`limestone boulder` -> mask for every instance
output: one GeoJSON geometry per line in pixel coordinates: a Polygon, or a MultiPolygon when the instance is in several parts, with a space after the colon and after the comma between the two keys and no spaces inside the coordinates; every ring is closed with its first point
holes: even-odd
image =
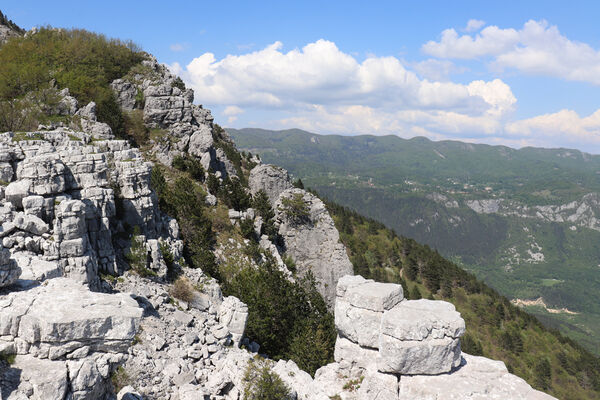
{"type": "Polygon", "coordinates": [[[18,181],[12,182],[8,184],[5,190],[5,199],[12,204],[15,208],[23,208],[22,201],[25,197],[30,196],[31,181],[27,179],[23,179],[18,181]]]}
{"type": "Polygon", "coordinates": [[[399,400],[425,399],[438,400],[499,400],[503,399],[526,400],[550,400],[555,398],[534,389],[522,379],[509,373],[503,362],[491,360],[483,357],[473,356],[463,353],[461,365],[450,373],[435,375],[422,375],[402,376],[399,385],[399,400]]]}
{"type": "Polygon", "coordinates": [[[213,144],[213,139],[211,130],[209,125],[200,125],[189,138],[189,147],[188,152],[192,155],[200,157],[205,153],[209,151],[213,144]]]}
{"type": "Polygon", "coordinates": [[[459,337],[465,332],[465,325],[463,320],[452,304],[440,301],[424,300],[402,302],[390,310],[383,313],[381,324],[379,340],[378,371],[405,374],[437,374],[447,372],[460,364],[460,344],[459,337]]]}
{"type": "Polygon", "coordinates": [[[237,298],[233,296],[225,297],[219,308],[218,317],[220,323],[226,327],[232,336],[232,340],[235,346],[239,346],[241,340],[244,334],[248,317],[248,306],[242,302],[237,298]]]}
{"type": "Polygon", "coordinates": [[[118,104],[120,105],[123,110],[129,111],[133,110],[136,105],[136,97],[138,90],[135,85],[130,82],[122,79],[117,79],[111,83],[111,89],[115,92],[118,104]]]}
{"type": "Polygon", "coordinates": [[[88,351],[113,352],[121,352],[127,349],[137,330],[142,314],[142,310],[131,296],[124,294],[107,294],[91,292],[87,287],[67,278],[50,279],[46,284],[28,290],[10,293],[0,300],[0,337],[0,342],[8,340],[18,344],[17,354],[31,354],[42,358],[59,359],[86,347],[88,351]]]}

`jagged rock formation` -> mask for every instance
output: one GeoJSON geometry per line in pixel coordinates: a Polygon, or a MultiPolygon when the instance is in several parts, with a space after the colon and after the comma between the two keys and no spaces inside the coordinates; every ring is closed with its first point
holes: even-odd
{"type": "Polygon", "coordinates": [[[285,254],[291,256],[298,268],[299,274],[304,274],[309,271],[313,273],[319,285],[319,291],[329,306],[333,308],[335,297],[335,288],[339,279],[343,276],[352,273],[353,267],[349,259],[344,246],[339,240],[339,234],[331,217],[322,201],[315,196],[301,189],[293,189],[283,190],[275,204],[276,217],[279,222],[279,233],[282,237],[285,245],[285,254]],[[306,220],[300,222],[288,215],[284,201],[298,195],[307,208],[306,220]]]}
{"type": "Polygon", "coordinates": [[[19,27],[14,23],[10,20],[0,11],[0,46],[12,37],[20,36],[24,34],[24,30],[19,27]]]}
{"type": "Polygon", "coordinates": [[[577,226],[588,228],[596,230],[600,230],[600,219],[598,215],[600,211],[600,195],[597,193],[588,193],[581,197],[581,199],[564,204],[552,205],[543,205],[529,206],[513,200],[497,199],[468,200],[464,203],[474,211],[483,214],[497,214],[505,216],[516,216],[516,217],[537,219],[545,221],[562,223],[563,222],[571,223],[577,226]]]}
{"type": "Polygon", "coordinates": [[[14,283],[21,274],[22,270],[15,261],[10,258],[11,254],[7,249],[0,249],[0,287],[8,286],[14,283]]]}
{"type": "Polygon", "coordinates": [[[187,153],[199,158],[205,170],[213,169],[218,176],[236,175],[236,171],[222,150],[213,146],[214,141],[212,136],[213,118],[210,112],[199,105],[193,104],[194,92],[190,89],[185,89],[181,79],[172,75],[164,65],[159,64],[153,56],[142,62],[142,72],[116,80],[111,85],[116,94],[120,106],[125,110],[143,109],[143,118],[146,125],[162,133],[161,137],[155,138],[152,152],[161,163],[171,165],[174,157],[183,155],[187,153]]]}
{"type": "Polygon", "coordinates": [[[441,301],[418,300],[414,301],[404,300],[401,285],[379,283],[356,276],[346,276],[340,279],[337,289],[336,310],[336,327],[339,333],[335,350],[335,362],[317,370],[314,381],[291,361],[281,361],[273,368],[287,384],[295,390],[299,399],[318,399],[339,398],[345,400],[471,399],[552,399],[552,397],[534,390],[523,380],[509,373],[502,362],[460,353],[458,338],[465,330],[464,322],[451,304],[441,301]]]}
{"type": "Polygon", "coordinates": [[[248,182],[251,193],[255,195],[262,189],[267,195],[273,207],[274,206],[282,192],[293,187],[288,173],[285,169],[268,164],[260,164],[251,170],[248,182]]]}

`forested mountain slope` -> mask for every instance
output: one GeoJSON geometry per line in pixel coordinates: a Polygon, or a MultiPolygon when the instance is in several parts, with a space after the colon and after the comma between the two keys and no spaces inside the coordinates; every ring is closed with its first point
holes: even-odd
{"type": "Polygon", "coordinates": [[[398,235],[377,221],[362,216],[351,209],[326,201],[328,209],[332,214],[339,230],[341,240],[348,248],[356,273],[384,282],[401,282],[409,299],[423,298],[442,299],[453,303],[466,321],[467,332],[461,341],[462,349],[468,353],[503,360],[511,372],[525,379],[532,385],[561,399],[600,398],[600,361],[577,343],[554,330],[547,329],[534,317],[513,305],[504,297],[426,245],[422,245],[411,239],[398,235]],[[571,388],[565,391],[565,384],[571,388]]]}
{"type": "Polygon", "coordinates": [[[502,146],[481,145],[449,141],[433,142],[424,138],[403,139],[395,137],[317,135],[298,130],[274,131],[255,129],[229,130],[241,149],[258,153],[264,160],[282,166],[327,197],[384,223],[398,233],[429,245],[479,277],[503,294],[525,306],[548,325],[556,327],[594,352],[600,354],[600,303],[594,300],[600,289],[600,174],[600,157],[574,150],[525,148],[517,150],[502,146]]]}

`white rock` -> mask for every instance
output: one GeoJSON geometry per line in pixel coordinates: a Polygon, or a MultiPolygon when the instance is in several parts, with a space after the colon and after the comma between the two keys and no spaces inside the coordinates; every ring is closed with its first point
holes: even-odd
{"type": "Polygon", "coordinates": [[[464,400],[469,399],[476,400],[502,400],[506,399],[517,400],[549,400],[554,398],[544,393],[535,390],[522,379],[508,372],[503,362],[490,360],[486,358],[467,355],[463,353],[463,362],[461,367],[451,373],[430,376],[426,375],[402,376],[399,385],[399,400],[421,399],[436,400],[464,400]]]}

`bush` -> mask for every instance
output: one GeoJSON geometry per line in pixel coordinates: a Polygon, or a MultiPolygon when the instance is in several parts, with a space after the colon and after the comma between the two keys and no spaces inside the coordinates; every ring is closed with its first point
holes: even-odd
{"type": "Polygon", "coordinates": [[[243,380],[245,385],[244,392],[244,400],[278,400],[291,399],[291,392],[279,376],[274,372],[270,368],[266,361],[259,359],[251,359],[248,364],[243,380]]]}
{"type": "Polygon", "coordinates": [[[251,203],[251,198],[246,191],[239,179],[235,178],[231,179],[229,177],[225,179],[224,186],[219,192],[221,200],[230,207],[238,211],[245,210],[250,207],[251,203]]]}
{"type": "Polygon", "coordinates": [[[111,373],[110,379],[115,393],[117,393],[124,387],[129,385],[133,383],[133,379],[129,375],[122,365],[118,367],[118,368],[111,373]]]}
{"type": "Polygon", "coordinates": [[[132,235],[131,235],[129,252],[125,256],[132,270],[141,276],[145,277],[157,275],[154,271],[147,269],[148,255],[143,239],[140,235],[140,230],[139,226],[134,226],[132,235]]]}
{"type": "Polygon", "coordinates": [[[306,277],[291,283],[275,265],[272,259],[256,268],[248,267],[238,272],[230,282],[224,282],[223,287],[225,295],[234,295],[248,305],[249,315],[246,333],[247,337],[260,343],[263,351],[274,359],[286,358],[294,360],[300,368],[312,374],[321,366],[332,361],[336,332],[333,317],[327,310],[325,302],[316,289],[316,283],[312,274],[308,273],[306,277]]]}
{"type": "Polygon", "coordinates": [[[185,172],[189,172],[192,178],[199,181],[203,182],[205,177],[205,171],[201,164],[199,160],[187,154],[183,156],[179,155],[174,157],[172,164],[173,167],[181,171],[185,172]]]}
{"type": "Polygon", "coordinates": [[[124,121],[124,130],[128,138],[132,140],[137,147],[141,146],[147,143],[149,136],[149,130],[145,125],[143,119],[143,111],[139,110],[135,110],[123,113],[124,121]]]}
{"type": "Polygon", "coordinates": [[[281,201],[282,205],[282,209],[286,217],[294,224],[302,224],[310,222],[310,210],[304,199],[303,193],[295,193],[290,197],[282,197],[281,201]]]}
{"type": "Polygon", "coordinates": [[[258,241],[257,240],[254,228],[254,220],[247,218],[243,219],[241,219],[239,223],[241,233],[244,238],[247,239],[254,241],[258,241]]]}
{"type": "Polygon", "coordinates": [[[180,300],[184,301],[188,303],[193,300],[194,296],[195,289],[186,277],[180,276],[182,277],[177,278],[171,287],[170,294],[174,297],[180,300]]]}
{"type": "Polygon", "coordinates": [[[25,98],[28,94],[50,89],[50,81],[60,89],[69,87],[71,95],[78,99],[80,107],[94,100],[97,105],[98,119],[109,124],[116,135],[124,134],[123,116],[109,85],[112,81],[127,74],[131,67],[139,63],[144,59],[144,55],[134,43],[112,39],[108,39],[104,36],[83,30],[54,29],[47,27],[40,29],[36,34],[11,39],[0,48],[0,64],[2,68],[0,75],[0,103],[25,98]]]}

